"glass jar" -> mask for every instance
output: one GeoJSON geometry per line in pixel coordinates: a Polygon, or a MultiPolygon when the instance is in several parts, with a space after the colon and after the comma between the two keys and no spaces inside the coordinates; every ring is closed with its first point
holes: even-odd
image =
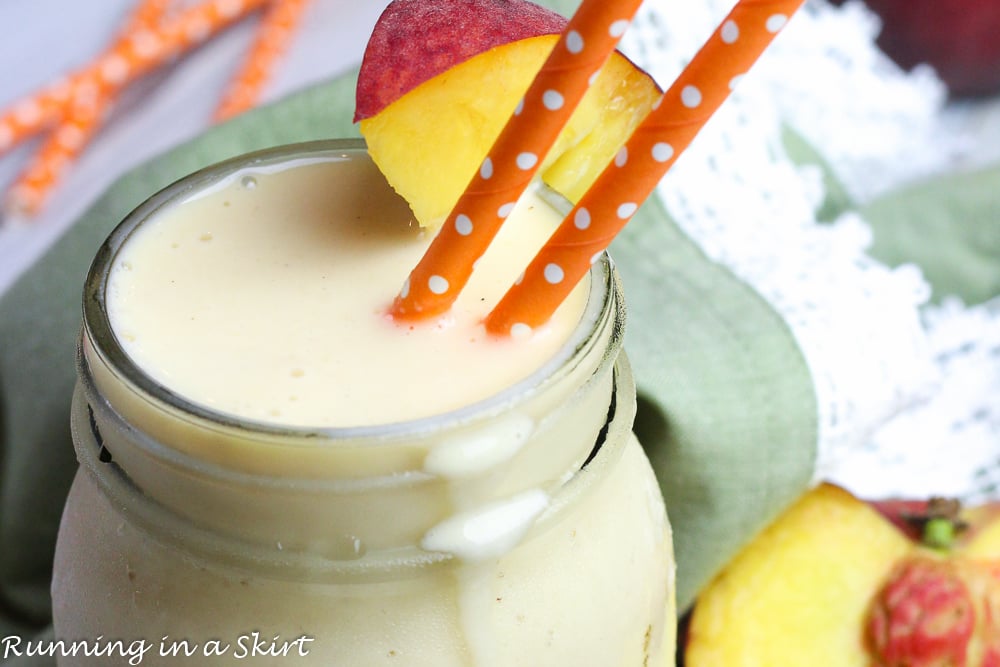
{"type": "Polygon", "coordinates": [[[594,265],[585,317],[557,356],[523,381],[488,399],[437,416],[372,427],[306,429],[242,420],[189,401],[153,380],[126,355],[109,322],[106,293],[109,272],[130,233],[157,210],[244,167],[321,154],[368,161],[363,143],[336,141],[281,148],[238,158],[194,175],[155,195],[126,218],[100,249],[87,280],[72,421],[75,447],[81,466],[68,498],[58,542],[52,585],[56,637],[106,651],[101,657],[62,656],[58,664],[223,664],[256,658],[262,664],[373,666],[673,665],[675,627],[672,542],[654,474],[631,430],[635,407],[634,383],[621,347],[624,310],[618,279],[606,256],[594,265]]]}

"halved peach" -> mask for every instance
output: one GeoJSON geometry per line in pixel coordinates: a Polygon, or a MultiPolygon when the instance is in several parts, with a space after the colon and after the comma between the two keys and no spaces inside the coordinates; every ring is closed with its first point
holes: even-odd
{"type": "Polygon", "coordinates": [[[978,666],[1000,665],[1000,639],[1000,505],[995,504],[962,510],[957,504],[939,499],[930,501],[892,500],[869,503],[831,484],[822,484],[801,498],[749,544],[699,596],[690,621],[684,655],[686,667],[793,665],[801,664],[845,667],[969,665],[978,666]],[[952,540],[939,541],[956,526],[967,527],[952,540]],[[947,530],[937,531],[941,521],[950,522],[947,530]],[[936,548],[926,545],[933,532],[936,548]]]}
{"type": "Polygon", "coordinates": [[[822,485],[806,495],[752,541],[700,595],[692,615],[685,652],[685,667],[730,667],[811,665],[868,667],[869,661],[862,630],[872,596],[898,561],[912,549],[912,543],[871,507],[837,486],[822,485]]]}

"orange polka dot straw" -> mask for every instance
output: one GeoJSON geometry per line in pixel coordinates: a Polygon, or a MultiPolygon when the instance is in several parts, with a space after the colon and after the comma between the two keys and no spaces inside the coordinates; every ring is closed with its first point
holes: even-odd
{"type": "MultiPolygon", "coordinates": [[[[37,213],[58,181],[100,127],[108,109],[117,97],[116,93],[99,94],[95,87],[84,88],[82,93],[65,102],[62,111],[63,118],[53,129],[34,157],[14,182],[7,194],[4,209],[17,215],[31,215],[37,213]]],[[[154,29],[168,11],[171,0],[142,0],[129,17],[117,38],[119,42],[138,30],[154,29]]]]}
{"type": "Polygon", "coordinates": [[[223,95],[221,102],[214,115],[216,121],[225,120],[254,107],[257,103],[278,62],[287,50],[309,4],[309,0],[273,0],[265,10],[249,53],[241,68],[223,95]]]}
{"type": "Polygon", "coordinates": [[[138,4],[126,21],[125,28],[119,33],[119,39],[125,38],[135,30],[144,29],[154,29],[167,15],[173,0],[139,0],[138,4]]]}
{"type": "Polygon", "coordinates": [[[424,318],[445,312],[452,304],[471,275],[474,262],[484,253],[588,88],[590,79],[605,63],[640,5],[642,0],[611,2],[607,0],[585,0],[565,28],[552,52],[531,84],[524,98],[507,123],[420,262],[413,270],[390,309],[393,318],[408,320],[424,318]]]}
{"type": "Polygon", "coordinates": [[[89,94],[74,97],[64,120],[53,130],[26,167],[12,184],[6,194],[4,202],[4,212],[17,216],[31,216],[39,211],[53,189],[100,126],[112,101],[112,96],[89,94]]]}
{"type": "Polygon", "coordinates": [[[750,68],[797,9],[803,4],[803,0],[740,0],[730,13],[654,108],[532,261],[521,280],[511,288],[486,319],[486,327],[491,333],[503,335],[525,331],[544,324],[654,189],[662,177],[709,119],[727,98],[738,79],[750,68]]]}
{"type": "Polygon", "coordinates": [[[27,137],[45,128],[61,118],[67,103],[77,97],[85,97],[92,87],[100,95],[117,90],[176,56],[202,43],[224,28],[266,4],[269,0],[206,0],[149,29],[138,30],[119,42],[89,66],[65,79],[49,86],[37,93],[16,102],[0,114],[0,153],[27,137]]]}
{"type": "Polygon", "coordinates": [[[0,155],[26,139],[41,131],[61,117],[71,97],[72,91],[83,75],[78,74],[73,76],[60,79],[35,94],[12,103],[0,115],[0,155]]]}

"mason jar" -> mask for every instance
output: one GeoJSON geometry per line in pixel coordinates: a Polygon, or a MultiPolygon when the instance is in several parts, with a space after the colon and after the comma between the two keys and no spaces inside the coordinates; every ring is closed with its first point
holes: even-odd
{"type": "Polygon", "coordinates": [[[130,359],[108,315],[108,277],[134,231],[158,212],[245,169],[305,158],[357,162],[373,174],[365,186],[392,194],[373,168],[361,141],[331,141],[284,147],[230,160],[180,181],[154,196],[125,219],[98,252],[85,286],[72,429],[80,467],[66,504],[58,541],[52,590],[56,636],[66,648],[59,665],[120,665],[291,664],[333,666],[672,666],[675,640],[674,565],[669,525],[654,474],[631,430],[636,392],[622,344],[625,311],[619,281],[607,255],[593,265],[584,315],[556,355],[521,381],[482,400],[434,415],[385,424],[307,428],[239,417],[182,396],[130,359]]]}

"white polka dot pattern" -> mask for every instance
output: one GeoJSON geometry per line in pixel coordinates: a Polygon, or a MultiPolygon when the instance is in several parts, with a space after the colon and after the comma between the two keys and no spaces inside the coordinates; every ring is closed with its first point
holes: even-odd
{"type": "Polygon", "coordinates": [[[543,95],[543,104],[545,108],[551,111],[559,110],[564,105],[564,100],[562,96],[558,91],[552,90],[548,90],[543,95]]]}
{"type": "Polygon", "coordinates": [[[566,47],[569,52],[573,54],[578,54],[583,51],[584,45],[583,38],[577,30],[571,30],[567,32],[566,43],[566,47]]]}
{"type": "Polygon", "coordinates": [[[449,287],[449,283],[444,277],[437,275],[432,275],[428,280],[428,289],[435,294],[443,294],[447,292],[449,287]]]}
{"type": "Polygon", "coordinates": [[[142,30],[128,36],[132,48],[141,58],[148,58],[153,56],[162,46],[162,39],[150,30],[142,30]]]}
{"type": "Polygon", "coordinates": [[[622,220],[628,220],[633,216],[638,208],[637,204],[633,202],[625,202],[618,207],[616,211],[617,217],[622,220]]]}
{"type": "Polygon", "coordinates": [[[473,225],[471,219],[462,213],[455,218],[455,227],[457,233],[463,236],[467,236],[473,232],[473,225]]]}
{"type": "Polygon", "coordinates": [[[674,156],[674,151],[671,145],[665,142],[657,142],[652,148],[651,154],[654,160],[661,163],[669,161],[674,156]]]}
{"type": "Polygon", "coordinates": [[[774,14],[767,19],[766,23],[766,27],[769,32],[775,33],[781,30],[787,22],[787,16],[783,14],[774,14]]]}
{"type": "Polygon", "coordinates": [[[524,171],[531,170],[537,164],[538,160],[537,156],[534,154],[529,152],[519,153],[516,159],[516,163],[518,168],[524,171]]]}
{"type": "Polygon", "coordinates": [[[731,20],[727,20],[723,24],[720,30],[720,37],[722,41],[728,44],[734,43],[739,38],[739,28],[737,24],[731,20]]]}
{"type": "Polygon", "coordinates": [[[101,65],[100,74],[103,80],[108,84],[115,86],[119,85],[125,82],[128,78],[130,69],[129,64],[125,59],[119,56],[111,56],[101,65]]]}
{"type": "Polygon", "coordinates": [[[68,150],[75,150],[82,147],[86,139],[85,133],[78,126],[71,124],[63,124],[54,134],[56,141],[63,147],[68,150]]]}
{"type": "Polygon", "coordinates": [[[26,125],[34,123],[40,120],[42,112],[38,104],[30,100],[15,105],[12,111],[14,117],[18,122],[26,125]]]}
{"type": "MultiPolygon", "coordinates": [[[[410,274],[410,292],[396,296],[391,312],[397,319],[420,319],[446,312],[471,276],[475,261],[484,253],[512,208],[539,168],[542,157],[548,152],[600,68],[610,55],[640,5],[642,0],[611,2],[605,0],[584,0],[568,23],[557,43],[489,152],[478,173],[470,182],[422,259],[410,274]],[[448,286],[442,291],[431,289],[430,276],[442,277],[448,286]],[[458,216],[462,216],[469,221],[458,224],[458,216]]],[[[563,270],[557,266],[559,278],[562,282],[563,270]]]]}
{"type": "Polygon", "coordinates": [[[650,113],[528,266],[523,280],[511,288],[486,319],[487,330],[500,335],[509,332],[514,321],[534,327],[544,323],[638,209],[638,205],[652,193],[661,178],[729,95],[731,81],[748,70],[804,0],[740,0],[650,113]],[[558,267],[560,279],[553,282],[553,267],[558,267]],[[580,225],[581,210],[586,214],[586,224],[580,225]]]}
{"type": "Polygon", "coordinates": [[[626,20],[618,20],[611,24],[609,28],[609,34],[615,38],[619,38],[623,36],[627,30],[630,22],[626,20]]]}
{"type": "Polygon", "coordinates": [[[702,98],[701,91],[696,86],[690,85],[689,86],[685,86],[681,92],[681,101],[684,106],[692,109],[697,107],[701,104],[702,98]]]}
{"type": "Polygon", "coordinates": [[[216,3],[216,10],[220,16],[228,18],[234,18],[240,15],[244,4],[242,0],[218,0],[216,3]]]}

